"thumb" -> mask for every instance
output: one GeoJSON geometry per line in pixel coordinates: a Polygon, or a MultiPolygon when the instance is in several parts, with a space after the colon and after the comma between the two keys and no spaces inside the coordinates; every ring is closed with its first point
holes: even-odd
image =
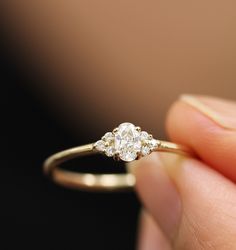
{"type": "Polygon", "coordinates": [[[176,249],[236,249],[236,186],[230,181],[215,171],[199,161],[168,154],[162,154],[152,153],[151,155],[131,164],[130,168],[136,177],[136,189],[146,209],[151,215],[155,221],[162,230],[171,244],[176,249]]]}

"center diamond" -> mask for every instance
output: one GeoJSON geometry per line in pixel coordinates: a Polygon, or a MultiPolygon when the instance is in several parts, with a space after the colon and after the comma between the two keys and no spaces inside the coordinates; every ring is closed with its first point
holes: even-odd
{"type": "Polygon", "coordinates": [[[117,154],[118,152],[120,159],[121,159],[125,161],[132,161],[136,159],[137,158],[137,154],[140,152],[142,145],[140,137],[140,133],[134,125],[130,123],[121,123],[115,132],[114,147],[117,154]]]}
{"type": "Polygon", "coordinates": [[[148,155],[156,149],[158,148],[160,142],[152,137],[153,136],[145,131],[141,131],[141,128],[135,126],[131,123],[126,122],[121,124],[111,132],[107,132],[103,137],[94,144],[94,148],[98,151],[103,153],[109,157],[114,157],[114,159],[118,160],[120,159],[124,161],[129,162],[139,158],[139,157],[148,155]]]}

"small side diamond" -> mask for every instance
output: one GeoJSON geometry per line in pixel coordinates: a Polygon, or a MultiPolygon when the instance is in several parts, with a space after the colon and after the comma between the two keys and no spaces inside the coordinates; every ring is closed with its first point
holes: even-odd
{"type": "Polygon", "coordinates": [[[148,140],[149,136],[149,135],[146,131],[142,131],[140,134],[140,137],[142,141],[148,140]]]}
{"type": "Polygon", "coordinates": [[[108,146],[107,148],[106,146],[105,153],[108,157],[111,157],[115,155],[115,151],[114,146],[108,146]]]}
{"type": "Polygon", "coordinates": [[[140,134],[140,136],[142,143],[141,153],[143,157],[144,156],[149,155],[151,153],[151,149],[149,144],[150,138],[149,140],[150,136],[146,131],[142,131],[140,134]]]}
{"type": "Polygon", "coordinates": [[[106,143],[110,143],[114,141],[114,136],[111,132],[107,132],[102,138],[102,140],[106,142],[106,143]]]}
{"type": "Polygon", "coordinates": [[[97,141],[94,145],[97,150],[101,152],[104,152],[105,150],[105,142],[102,140],[98,140],[100,141],[97,141]]]}
{"type": "Polygon", "coordinates": [[[144,147],[143,145],[141,150],[142,156],[144,156],[149,155],[151,151],[150,147],[148,145],[144,145],[144,147]]]}
{"type": "Polygon", "coordinates": [[[142,141],[142,145],[143,143],[141,151],[143,157],[144,156],[149,155],[150,153],[158,147],[158,140],[154,139],[150,139],[150,135],[149,134],[145,135],[145,137],[146,139],[142,141]]]}
{"type": "Polygon", "coordinates": [[[109,132],[107,132],[102,138],[103,142],[104,140],[105,146],[105,154],[109,157],[110,157],[114,156],[115,152],[114,143],[114,137],[113,133],[109,132]]]}
{"type": "Polygon", "coordinates": [[[149,142],[149,146],[151,150],[153,150],[157,148],[159,144],[158,140],[154,139],[151,139],[149,142]]]}

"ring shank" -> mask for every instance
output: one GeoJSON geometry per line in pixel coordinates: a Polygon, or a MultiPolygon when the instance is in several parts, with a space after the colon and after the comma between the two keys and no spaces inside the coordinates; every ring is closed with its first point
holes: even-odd
{"type": "Polygon", "coordinates": [[[87,173],[83,174],[79,173],[75,173],[70,171],[63,170],[58,168],[54,171],[53,176],[53,180],[57,183],[70,188],[76,189],[95,190],[100,191],[104,190],[109,191],[121,190],[133,187],[135,183],[135,179],[133,175],[131,174],[91,174],[87,173]]]}
{"type": "MultiPolygon", "coordinates": [[[[132,174],[128,173],[120,174],[103,174],[81,173],[74,172],[62,169],[60,166],[63,163],[74,158],[94,154],[99,152],[94,148],[94,143],[93,143],[77,147],[76,147],[62,151],[51,156],[45,161],[44,166],[44,173],[50,176],[53,181],[63,186],[75,189],[79,189],[103,191],[112,191],[132,188],[135,184],[135,178],[132,174]]],[[[180,154],[185,155],[189,155],[190,153],[186,148],[177,144],[169,142],[163,141],[159,141],[159,147],[154,151],[168,152],[180,154]]]]}

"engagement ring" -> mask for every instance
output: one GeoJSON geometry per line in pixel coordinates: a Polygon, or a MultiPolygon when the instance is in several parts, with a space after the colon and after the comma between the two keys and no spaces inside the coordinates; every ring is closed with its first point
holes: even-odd
{"type": "Polygon", "coordinates": [[[186,147],[173,143],[154,139],[153,136],[145,131],[142,131],[140,127],[136,126],[131,123],[126,122],[121,124],[111,132],[107,132],[101,139],[94,143],[76,147],[54,154],[47,159],[44,164],[44,172],[51,177],[54,182],[67,187],[79,189],[94,190],[104,190],[110,191],[129,188],[135,186],[135,178],[131,173],[117,174],[103,174],[83,173],[79,173],[62,169],[60,165],[66,161],[74,158],[96,153],[100,153],[105,155],[108,157],[112,157],[116,160],[121,160],[125,162],[129,162],[140,159],[141,157],[145,157],[155,151],[170,152],[185,155],[189,155],[190,153],[186,147]]]}

